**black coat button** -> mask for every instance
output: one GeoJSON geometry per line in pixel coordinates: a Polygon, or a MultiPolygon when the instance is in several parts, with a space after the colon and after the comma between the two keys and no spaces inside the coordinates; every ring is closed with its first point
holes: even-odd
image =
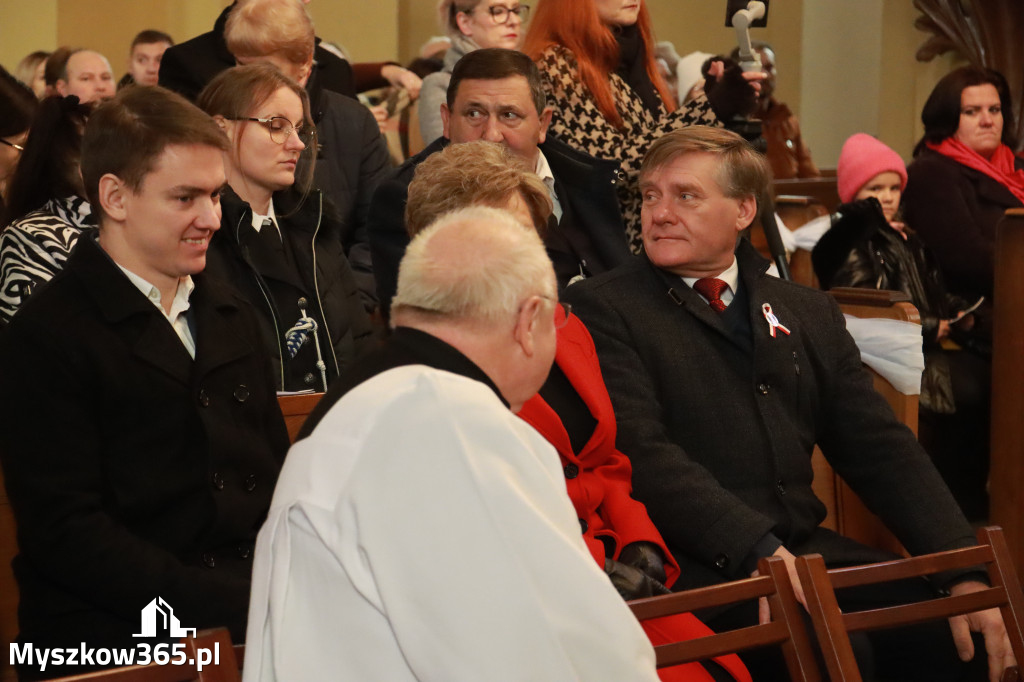
{"type": "Polygon", "coordinates": [[[316,379],[313,373],[307,373],[304,377],[304,382],[308,385],[313,385],[316,379]]]}
{"type": "Polygon", "coordinates": [[[779,479],[776,484],[777,490],[781,496],[786,494],[786,488],[783,480],[779,479]]]}
{"type": "Polygon", "coordinates": [[[248,545],[239,545],[237,549],[239,558],[243,559],[247,559],[251,557],[252,551],[252,547],[248,545]]]}
{"type": "Polygon", "coordinates": [[[587,523],[584,519],[579,519],[579,522],[581,527],[581,531],[582,533],[586,533],[587,532],[589,527],[587,523]]]}
{"type": "Polygon", "coordinates": [[[209,396],[205,390],[206,389],[201,389],[198,396],[198,401],[200,406],[204,408],[208,407],[210,403],[209,396]]]}
{"type": "Polygon", "coordinates": [[[225,482],[223,476],[218,472],[214,472],[211,477],[211,482],[213,486],[217,490],[223,490],[225,486],[225,482]]]}
{"type": "Polygon", "coordinates": [[[244,487],[247,492],[252,492],[256,487],[256,482],[257,480],[255,474],[251,474],[245,478],[244,483],[244,487]]]}
{"type": "Polygon", "coordinates": [[[727,555],[721,554],[716,557],[715,562],[715,566],[719,569],[723,570],[727,568],[729,564],[729,559],[727,555]]]}
{"type": "Polygon", "coordinates": [[[572,479],[576,478],[579,474],[579,467],[573,463],[568,463],[564,468],[564,474],[567,479],[572,479]]]}
{"type": "Polygon", "coordinates": [[[769,394],[770,386],[766,383],[762,382],[758,384],[757,389],[760,394],[765,395],[769,394]]]}
{"type": "Polygon", "coordinates": [[[240,385],[234,390],[233,394],[235,398],[238,402],[243,403],[247,400],[250,394],[248,388],[244,385],[240,385]]]}
{"type": "Polygon", "coordinates": [[[202,561],[205,566],[212,569],[216,567],[216,562],[213,554],[208,552],[202,554],[202,561]]]}

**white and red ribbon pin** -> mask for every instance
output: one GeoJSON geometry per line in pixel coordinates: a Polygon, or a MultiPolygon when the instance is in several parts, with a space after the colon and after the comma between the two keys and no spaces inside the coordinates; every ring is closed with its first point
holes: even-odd
{"type": "Polygon", "coordinates": [[[790,330],[781,324],[772,311],[771,305],[765,302],[762,306],[763,313],[769,325],[769,333],[774,339],[776,336],[776,329],[790,336],[790,330]]]}

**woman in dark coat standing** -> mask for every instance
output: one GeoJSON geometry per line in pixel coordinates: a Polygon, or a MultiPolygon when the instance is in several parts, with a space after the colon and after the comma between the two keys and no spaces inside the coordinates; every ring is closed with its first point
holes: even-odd
{"type": "Polygon", "coordinates": [[[229,186],[222,197],[222,229],[216,233],[210,245],[207,270],[239,288],[259,311],[266,344],[274,354],[278,390],[326,390],[328,384],[355,360],[372,338],[372,330],[339,238],[341,221],[319,191],[303,192],[295,188],[295,171],[301,154],[316,147],[306,91],[271,65],[257,64],[232,68],[217,75],[200,94],[197,104],[214,118],[227,135],[232,147],[225,160],[229,186]]]}
{"type": "MultiPolygon", "coordinates": [[[[969,66],[955,70],[940,80],[927,100],[922,113],[925,133],[915,150],[915,158],[908,168],[909,180],[903,204],[906,221],[913,225],[936,256],[950,290],[968,299],[992,296],[996,226],[1006,209],[1024,207],[1024,161],[1015,157],[1010,94],[1004,76],[990,70],[969,66]]],[[[979,313],[979,333],[989,335],[989,321],[984,308],[979,313]]]]}

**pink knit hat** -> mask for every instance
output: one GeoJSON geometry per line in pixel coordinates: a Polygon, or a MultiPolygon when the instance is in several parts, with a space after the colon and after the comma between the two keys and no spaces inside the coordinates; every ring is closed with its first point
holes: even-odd
{"type": "Polygon", "coordinates": [[[901,191],[906,188],[907,178],[906,168],[902,159],[896,152],[873,136],[863,133],[856,133],[844,143],[837,165],[837,186],[840,199],[843,203],[851,202],[865,184],[879,174],[890,171],[899,174],[901,181],[901,191]]]}

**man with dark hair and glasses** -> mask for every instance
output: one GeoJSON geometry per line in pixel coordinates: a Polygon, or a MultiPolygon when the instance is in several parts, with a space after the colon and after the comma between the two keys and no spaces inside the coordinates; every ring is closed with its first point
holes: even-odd
{"type": "Polygon", "coordinates": [[[546,133],[551,116],[538,69],[526,55],[509,49],[493,48],[475,50],[465,55],[454,68],[444,103],[439,105],[445,134],[393,172],[375,191],[369,214],[369,235],[378,294],[384,313],[395,290],[397,267],[408,241],[404,216],[408,186],[418,165],[445,146],[479,140],[501,143],[538,175],[546,186],[555,210],[543,235],[561,290],[575,281],[607,271],[631,258],[623,233],[622,218],[614,188],[619,179],[619,162],[599,160],[573,149],[546,133]]]}

